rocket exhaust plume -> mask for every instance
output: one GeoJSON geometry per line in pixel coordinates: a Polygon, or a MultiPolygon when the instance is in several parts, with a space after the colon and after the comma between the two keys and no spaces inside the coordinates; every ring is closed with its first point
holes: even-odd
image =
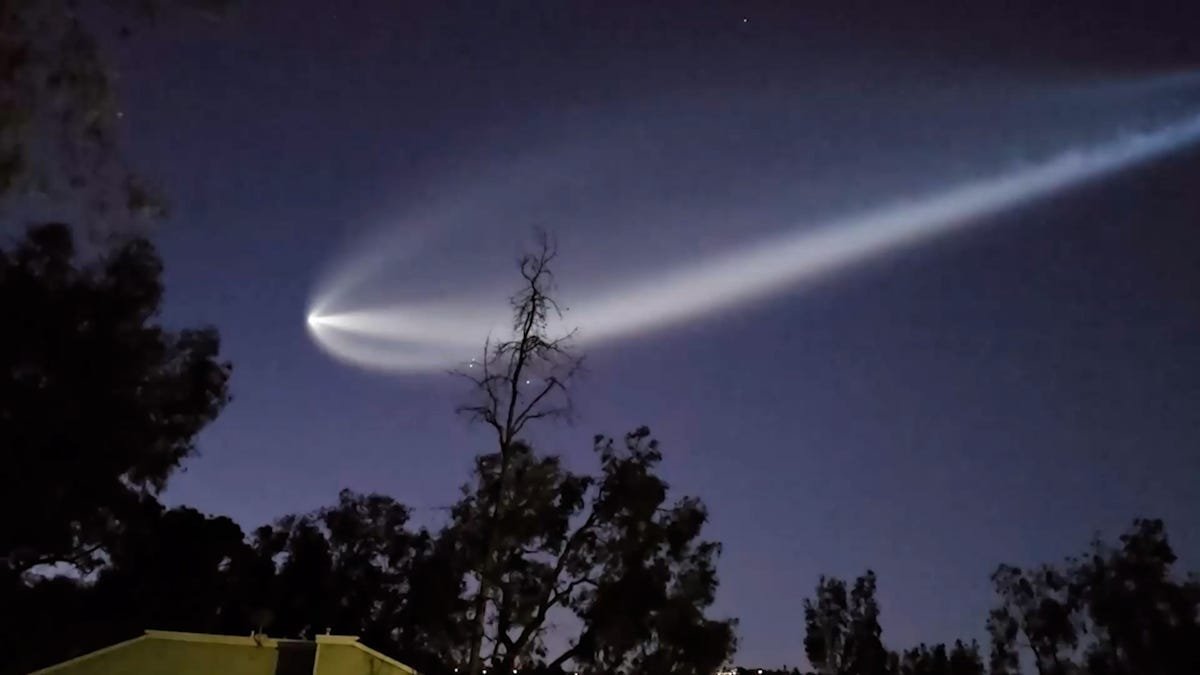
{"type": "MultiPolygon", "coordinates": [[[[580,344],[605,342],[696,319],[728,307],[808,284],[858,263],[973,227],[988,216],[1167,154],[1200,141],[1200,113],[1146,133],[1125,135],[1109,142],[1061,153],[1047,160],[989,178],[961,184],[919,198],[771,236],[726,252],[629,281],[574,295],[567,326],[551,327],[557,329],[577,328],[580,344]]],[[[318,296],[308,316],[308,328],[319,345],[333,357],[365,368],[401,372],[436,371],[463,362],[478,351],[486,337],[508,330],[508,318],[501,307],[485,306],[465,295],[462,301],[340,310],[332,298],[318,296]]]]}

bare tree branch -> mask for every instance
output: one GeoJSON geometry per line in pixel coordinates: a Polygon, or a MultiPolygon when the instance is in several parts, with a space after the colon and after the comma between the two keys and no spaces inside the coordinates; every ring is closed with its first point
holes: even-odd
{"type": "MultiPolygon", "coordinates": [[[[494,343],[489,339],[485,344],[479,375],[456,371],[473,384],[477,401],[459,407],[458,412],[489,426],[496,434],[499,464],[494,487],[495,493],[482,524],[485,533],[480,568],[475,570],[479,583],[472,604],[474,610],[468,674],[479,675],[482,668],[480,655],[488,628],[488,604],[497,602],[492,593],[499,590],[501,603],[507,603],[506,590],[496,584],[497,547],[501,545],[496,530],[509,506],[512,457],[519,443],[519,436],[531,421],[568,415],[571,408],[566,383],[578,370],[580,361],[571,354],[568,345],[570,335],[551,339],[546,334],[551,314],[561,316],[560,308],[550,296],[553,280],[550,265],[556,257],[556,250],[549,238],[543,234],[538,239],[539,251],[521,258],[518,265],[525,285],[512,297],[514,337],[494,343]],[[538,370],[545,375],[537,379],[544,382],[535,394],[523,395],[522,386],[538,370]]],[[[514,659],[529,641],[518,640],[512,649],[506,644],[505,659],[514,659]]],[[[504,617],[502,625],[498,625],[497,643],[507,641],[508,618],[504,617]]],[[[497,607],[497,614],[504,614],[505,608],[497,607]]]]}

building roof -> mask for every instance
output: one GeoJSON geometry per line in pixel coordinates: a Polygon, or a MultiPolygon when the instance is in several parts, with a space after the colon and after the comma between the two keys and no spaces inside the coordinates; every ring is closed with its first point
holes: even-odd
{"type": "Polygon", "coordinates": [[[220,661],[224,671],[231,654],[256,655],[259,659],[238,659],[239,672],[249,675],[354,675],[385,672],[395,675],[418,675],[414,669],[361,643],[357,636],[321,635],[312,640],[272,638],[262,634],[239,636],[153,630],[147,630],[141,636],[100,649],[36,671],[32,675],[101,675],[126,672],[132,664],[138,664],[139,675],[156,675],[159,670],[165,675],[176,670],[185,661],[190,665],[206,660],[220,661]],[[243,653],[238,647],[256,651],[243,653]],[[257,650],[269,650],[270,654],[260,654],[257,650]]]}

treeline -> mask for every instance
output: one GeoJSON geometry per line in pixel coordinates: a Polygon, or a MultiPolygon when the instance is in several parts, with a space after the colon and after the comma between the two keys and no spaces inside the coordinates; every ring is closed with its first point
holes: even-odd
{"type": "Polygon", "coordinates": [[[335,504],[311,513],[290,515],[247,534],[233,521],[184,507],[166,508],[156,498],[175,470],[194,452],[196,435],[227,402],[230,365],[220,360],[217,333],[210,329],[168,331],[158,324],[161,264],[148,240],[131,237],[93,257],[78,255],[70,227],[46,224],[0,253],[0,313],[9,322],[0,337],[0,598],[0,647],[4,672],[23,672],[139,634],[145,628],[294,637],[330,632],[359,635],[365,642],[429,673],[497,669],[525,671],[711,673],[734,650],[733,621],[707,617],[717,586],[718,545],[701,537],[707,514],[699,499],[673,497],[657,470],[663,456],[646,428],[617,439],[594,438],[595,470],[576,473],[523,441],[530,426],[569,412],[569,383],[579,364],[567,341],[546,336],[552,249],[548,242],[521,263],[522,285],[514,300],[515,338],[490,345],[463,375],[468,393],[460,411],[495,434],[492,450],[479,454],[444,525],[436,530],[412,528],[409,509],[387,496],[342,492],[335,504]],[[544,639],[552,628],[568,645],[553,653],[544,639]]]}
{"type": "Polygon", "coordinates": [[[1002,564],[992,576],[996,607],[979,624],[988,630],[986,647],[972,640],[890,651],[883,643],[876,592],[876,576],[870,571],[851,582],[823,577],[804,606],[806,655],[817,673],[833,675],[989,675],[1182,675],[1200,673],[1200,582],[1192,575],[1182,577],[1174,568],[1177,561],[1161,520],[1138,519],[1114,546],[1097,540],[1084,552],[1059,564],[1026,569],[1002,564]]]}

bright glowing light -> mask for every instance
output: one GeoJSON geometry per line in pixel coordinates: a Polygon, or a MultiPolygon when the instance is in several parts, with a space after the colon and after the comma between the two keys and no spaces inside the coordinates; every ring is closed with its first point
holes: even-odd
{"type": "MultiPolygon", "coordinates": [[[[574,298],[568,326],[552,326],[555,331],[576,327],[578,343],[597,343],[665,327],[816,280],[856,263],[970,227],[986,216],[1145,161],[1200,140],[1200,114],[1151,132],[1124,136],[1106,144],[1065,152],[1043,162],[987,179],[959,185],[921,199],[889,205],[813,227],[803,227],[712,257],[574,298]]],[[[347,311],[313,310],[307,322],[318,343],[335,357],[367,368],[410,372],[444,369],[477,354],[486,336],[502,335],[509,324],[503,307],[482,307],[463,300],[431,305],[406,305],[347,311]]],[[[332,306],[329,297],[319,298],[318,307],[332,306]]]]}

